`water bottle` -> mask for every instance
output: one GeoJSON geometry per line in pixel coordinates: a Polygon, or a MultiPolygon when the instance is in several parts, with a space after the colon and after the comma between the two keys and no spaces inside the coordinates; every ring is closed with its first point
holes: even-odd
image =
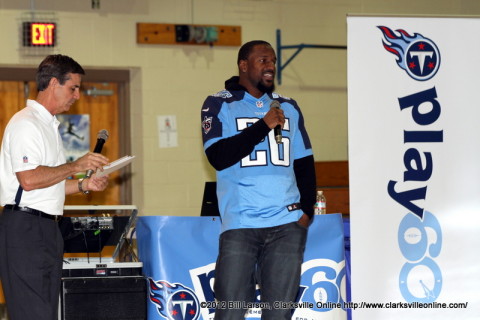
{"type": "Polygon", "coordinates": [[[314,212],[316,215],[319,214],[326,214],[326,200],[325,196],[321,190],[317,190],[316,202],[314,208],[314,212]]]}

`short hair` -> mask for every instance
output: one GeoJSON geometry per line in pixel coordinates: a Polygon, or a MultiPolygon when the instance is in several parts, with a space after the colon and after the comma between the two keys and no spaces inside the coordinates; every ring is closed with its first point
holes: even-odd
{"type": "Polygon", "coordinates": [[[244,44],[239,50],[238,55],[237,61],[237,65],[239,64],[241,60],[247,60],[253,49],[256,45],[263,45],[267,46],[272,47],[271,44],[266,41],[262,40],[254,40],[244,44]]]}
{"type": "Polygon", "coordinates": [[[48,87],[49,83],[52,78],[56,78],[62,86],[69,78],[68,74],[71,73],[80,74],[84,75],[85,73],[84,69],[73,59],[65,55],[56,54],[47,56],[40,64],[37,70],[36,78],[37,86],[38,91],[43,91],[48,87]]]}

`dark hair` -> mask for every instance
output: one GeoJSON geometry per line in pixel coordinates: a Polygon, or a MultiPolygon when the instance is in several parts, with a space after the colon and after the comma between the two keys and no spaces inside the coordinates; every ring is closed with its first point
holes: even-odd
{"type": "Polygon", "coordinates": [[[241,60],[247,60],[254,47],[257,45],[263,45],[271,47],[270,43],[267,42],[262,40],[254,40],[244,44],[239,50],[238,55],[237,61],[237,65],[239,64],[241,60]]]}
{"type": "Polygon", "coordinates": [[[38,91],[44,91],[48,86],[51,78],[56,78],[62,86],[69,78],[67,74],[72,73],[85,75],[85,72],[81,66],[76,61],[69,57],[61,54],[47,56],[40,64],[38,68],[36,77],[37,87],[38,91]]]}

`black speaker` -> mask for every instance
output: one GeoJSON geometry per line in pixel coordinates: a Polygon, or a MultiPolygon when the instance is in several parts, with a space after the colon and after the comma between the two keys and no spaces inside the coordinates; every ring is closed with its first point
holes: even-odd
{"type": "Polygon", "coordinates": [[[143,320],[147,319],[147,283],[145,278],[140,276],[136,277],[107,277],[85,278],[63,278],[62,283],[61,306],[61,319],[66,320],[97,320],[101,319],[130,320],[143,320]]]}

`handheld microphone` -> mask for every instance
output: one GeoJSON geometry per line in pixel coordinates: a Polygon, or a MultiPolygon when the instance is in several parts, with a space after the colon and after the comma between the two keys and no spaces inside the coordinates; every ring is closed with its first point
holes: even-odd
{"type": "MultiPolygon", "coordinates": [[[[108,139],[109,135],[107,130],[103,129],[99,131],[97,135],[97,142],[93,151],[95,153],[100,153],[106,140],[108,139]]],[[[84,178],[90,178],[93,173],[93,170],[90,169],[86,171],[86,177],[84,178]]]]}
{"type": "MultiPolygon", "coordinates": [[[[282,142],[282,138],[281,127],[282,126],[278,125],[274,128],[274,132],[275,140],[277,144],[281,144],[282,142]]],[[[270,105],[271,108],[275,108],[280,109],[281,107],[280,103],[276,100],[273,100],[270,105]]]]}

